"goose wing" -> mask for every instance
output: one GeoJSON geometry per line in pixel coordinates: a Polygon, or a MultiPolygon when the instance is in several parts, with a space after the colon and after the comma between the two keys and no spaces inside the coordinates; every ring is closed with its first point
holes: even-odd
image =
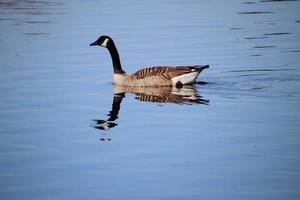
{"type": "Polygon", "coordinates": [[[200,71],[199,72],[206,68],[208,68],[208,65],[203,66],[198,65],[194,66],[188,66],[168,67],[155,67],[145,68],[138,71],[131,75],[137,79],[142,79],[153,76],[157,76],[162,78],[165,79],[170,80],[174,77],[189,73],[196,71],[200,71]]]}

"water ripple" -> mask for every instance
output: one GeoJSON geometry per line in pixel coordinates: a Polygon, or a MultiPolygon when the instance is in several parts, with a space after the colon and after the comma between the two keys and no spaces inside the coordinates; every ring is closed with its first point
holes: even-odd
{"type": "Polygon", "coordinates": [[[267,36],[276,35],[286,35],[291,34],[293,33],[285,32],[277,32],[273,33],[268,33],[262,34],[267,36]]]}
{"type": "Polygon", "coordinates": [[[255,37],[245,37],[244,39],[250,40],[255,39],[265,39],[270,37],[262,36],[257,36],[255,37]]]}
{"type": "Polygon", "coordinates": [[[249,15],[262,14],[272,14],[276,12],[262,11],[250,11],[248,12],[238,12],[238,14],[245,14],[249,15]]]}
{"type": "Polygon", "coordinates": [[[262,0],[259,2],[282,2],[295,1],[299,1],[297,0],[262,0]]]}
{"type": "Polygon", "coordinates": [[[252,47],[255,48],[274,48],[278,46],[272,45],[260,45],[262,46],[259,45],[257,46],[252,47]]]}

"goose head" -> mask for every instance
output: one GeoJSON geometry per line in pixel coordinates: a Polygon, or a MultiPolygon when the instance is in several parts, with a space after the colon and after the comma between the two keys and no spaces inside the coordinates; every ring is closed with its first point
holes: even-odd
{"type": "Polygon", "coordinates": [[[100,36],[96,41],[90,44],[90,46],[98,46],[96,45],[101,46],[106,48],[112,43],[112,39],[108,36],[100,36]]]}

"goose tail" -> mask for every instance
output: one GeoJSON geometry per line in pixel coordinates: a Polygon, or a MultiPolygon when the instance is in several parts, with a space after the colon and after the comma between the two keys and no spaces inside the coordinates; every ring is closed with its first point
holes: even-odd
{"type": "Polygon", "coordinates": [[[199,73],[205,69],[209,68],[209,65],[198,65],[196,66],[195,67],[195,68],[199,73]]]}

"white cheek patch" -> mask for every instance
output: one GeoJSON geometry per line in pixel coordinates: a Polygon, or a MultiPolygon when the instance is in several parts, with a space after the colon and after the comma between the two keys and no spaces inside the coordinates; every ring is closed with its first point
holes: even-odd
{"type": "Polygon", "coordinates": [[[106,38],[101,45],[101,46],[106,47],[109,40],[109,39],[106,38]]]}

